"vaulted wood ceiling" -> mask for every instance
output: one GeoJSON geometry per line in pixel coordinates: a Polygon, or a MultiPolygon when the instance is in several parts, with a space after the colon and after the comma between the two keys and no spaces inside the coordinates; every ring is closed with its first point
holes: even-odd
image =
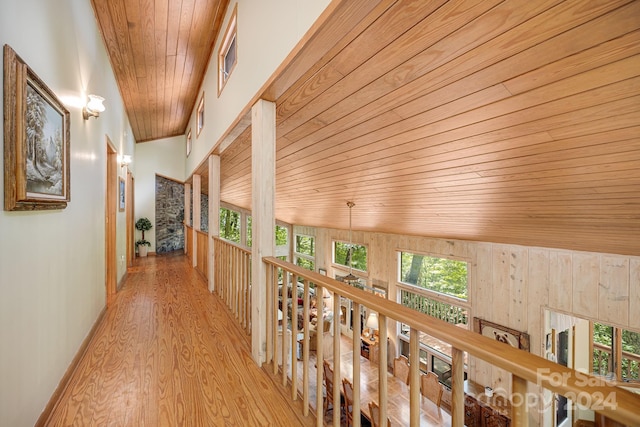
{"type": "MultiPolygon", "coordinates": [[[[348,229],[348,200],[354,201],[353,229],[362,230],[640,255],[640,1],[622,0],[487,0],[443,1],[354,0],[333,2],[331,15],[301,44],[292,60],[283,66],[261,96],[277,103],[277,144],[276,217],[291,224],[348,229]]],[[[251,209],[250,120],[248,108],[220,142],[222,201],[251,209]]],[[[207,178],[206,161],[196,172],[207,178]]]]}
{"type": "Polygon", "coordinates": [[[184,134],[201,84],[206,71],[210,56],[229,0],[91,0],[125,106],[136,142],[141,142],[184,134]]]}

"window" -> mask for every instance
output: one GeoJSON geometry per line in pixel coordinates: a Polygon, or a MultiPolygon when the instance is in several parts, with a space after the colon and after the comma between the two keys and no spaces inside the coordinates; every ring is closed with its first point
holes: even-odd
{"type": "Polygon", "coordinates": [[[236,5],[224,35],[224,37],[218,53],[218,67],[219,71],[218,86],[218,94],[219,96],[237,63],[237,5],[236,5]]]}
{"type": "Polygon", "coordinates": [[[246,224],[247,225],[246,230],[247,235],[246,240],[246,246],[248,247],[252,247],[252,217],[249,215],[247,215],[246,224]]]}
{"type": "Polygon", "coordinates": [[[199,102],[197,110],[196,119],[196,123],[197,137],[199,136],[204,125],[204,93],[203,93],[199,102]]]}
{"type": "MultiPolygon", "coordinates": [[[[412,309],[468,330],[469,320],[469,306],[467,302],[468,262],[407,252],[400,252],[398,264],[399,276],[399,303],[412,309]]],[[[440,382],[450,387],[451,363],[452,350],[451,345],[421,332],[420,337],[420,359],[423,370],[432,371],[438,375],[440,382]]],[[[401,350],[408,355],[409,347],[408,342],[410,329],[408,325],[400,323],[400,340],[403,344],[401,350]]],[[[468,356],[465,352],[465,365],[468,356]]]]}
{"type": "MultiPolygon", "coordinates": [[[[284,260],[288,259],[287,258],[286,254],[288,254],[288,228],[277,224],[276,223],[275,232],[276,256],[284,260]]],[[[252,216],[247,215],[246,220],[246,247],[252,247],[252,216]]]]}
{"type": "Polygon", "coordinates": [[[226,240],[228,240],[236,243],[240,243],[240,213],[229,209],[224,208],[220,208],[220,237],[226,240]]]}
{"type": "Polygon", "coordinates": [[[640,382],[640,333],[622,329],[598,323],[593,323],[593,347],[592,368],[593,374],[608,376],[615,375],[616,378],[624,382],[640,382]]]}
{"type": "Polygon", "coordinates": [[[188,157],[190,155],[192,146],[192,138],[191,129],[189,129],[187,133],[186,142],[186,156],[188,157]]]}
{"type": "MultiPolygon", "coordinates": [[[[451,389],[451,366],[450,359],[444,358],[422,347],[419,352],[419,368],[421,372],[426,373],[430,371],[435,373],[439,377],[439,382],[451,389]]],[[[400,340],[400,353],[408,358],[410,355],[410,345],[408,341],[400,340]]],[[[467,380],[467,372],[464,372],[464,379],[467,380]]]]}
{"type": "Polygon", "coordinates": [[[315,272],[315,238],[311,236],[301,235],[295,235],[294,262],[297,265],[315,272]]]}
{"type": "Polygon", "coordinates": [[[367,272],[367,247],[362,245],[352,244],[339,241],[334,241],[333,262],[337,264],[352,268],[363,272],[367,272]]]}
{"type": "MultiPolygon", "coordinates": [[[[441,301],[426,295],[419,291],[414,291],[411,289],[405,288],[400,285],[400,304],[417,311],[431,316],[468,330],[468,308],[441,301]]],[[[449,359],[452,355],[451,345],[445,342],[425,334],[420,334],[420,346],[435,354],[442,356],[446,356],[445,359],[449,359]]],[[[409,339],[410,328],[407,324],[401,323],[401,329],[400,336],[409,339]]],[[[465,360],[467,356],[465,352],[465,360]]]]}
{"type": "Polygon", "coordinates": [[[286,246],[288,246],[288,229],[285,227],[278,225],[276,225],[275,232],[275,240],[276,248],[286,246]]]}
{"type": "Polygon", "coordinates": [[[400,282],[416,286],[439,293],[455,297],[466,301],[468,297],[467,287],[468,281],[468,263],[465,261],[423,255],[406,252],[400,252],[400,269],[399,267],[400,282]]]}

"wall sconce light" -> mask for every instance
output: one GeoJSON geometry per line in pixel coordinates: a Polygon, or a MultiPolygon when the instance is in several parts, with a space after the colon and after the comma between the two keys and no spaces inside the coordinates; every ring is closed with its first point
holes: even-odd
{"type": "Polygon", "coordinates": [[[123,155],[120,163],[121,168],[124,168],[128,166],[131,162],[131,160],[132,160],[130,155],[123,155]]]}
{"type": "Polygon", "coordinates": [[[97,118],[101,112],[105,111],[105,107],[103,104],[104,98],[97,95],[89,94],[88,97],[88,101],[85,107],[83,107],[83,117],[86,121],[91,117],[97,118]]]}

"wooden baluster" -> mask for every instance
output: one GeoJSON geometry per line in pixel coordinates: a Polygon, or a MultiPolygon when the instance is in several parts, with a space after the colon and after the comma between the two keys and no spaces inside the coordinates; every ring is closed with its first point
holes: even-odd
{"type": "Polygon", "coordinates": [[[279,355],[280,359],[280,365],[283,370],[283,385],[287,384],[286,383],[285,362],[286,355],[287,353],[286,349],[287,343],[286,336],[288,324],[288,315],[289,317],[288,308],[288,272],[282,269],[283,284],[282,289],[282,310],[283,314],[281,331],[282,335],[281,340],[281,351],[279,355]]]}
{"type": "Polygon", "coordinates": [[[298,277],[292,273],[292,289],[294,290],[294,294],[292,294],[292,325],[291,348],[291,392],[292,400],[297,400],[297,350],[298,320],[298,302],[297,295],[298,277]]]}
{"type": "Polygon", "coordinates": [[[410,388],[410,425],[420,425],[420,373],[419,366],[420,362],[419,357],[419,330],[412,328],[410,330],[410,388]]]}
{"type": "Polygon", "coordinates": [[[464,424],[464,359],[464,352],[452,346],[452,378],[451,403],[452,427],[462,427],[464,424]]]}
{"type": "Polygon", "coordinates": [[[527,387],[527,381],[513,374],[512,375],[512,409],[511,422],[514,427],[528,427],[527,403],[526,401],[527,387]]]}
{"type": "MultiPolygon", "coordinates": [[[[245,259],[245,268],[244,295],[245,299],[244,302],[244,306],[246,329],[249,334],[251,329],[250,315],[251,311],[250,296],[251,295],[249,285],[250,282],[251,256],[250,254],[246,254],[245,259]]],[[[274,278],[274,289],[277,289],[277,268],[274,278]]],[[[276,306],[277,304],[277,298],[276,300],[276,306]]]]}
{"type": "MultiPolygon", "coordinates": [[[[304,323],[303,354],[303,412],[304,416],[307,416],[309,412],[309,340],[309,322],[305,320],[309,318],[309,310],[310,290],[308,281],[305,278],[304,283],[303,317],[305,319],[304,323]]],[[[320,365],[318,365],[318,370],[320,370],[320,365]]]]}
{"type": "MultiPolygon", "coordinates": [[[[323,413],[322,409],[323,405],[323,362],[324,358],[323,351],[323,341],[322,343],[323,334],[317,331],[316,336],[316,399],[317,427],[324,427],[323,413]]],[[[323,292],[323,288],[320,286],[316,286],[316,297],[317,303],[316,307],[318,312],[322,313],[324,306],[324,300],[322,297],[318,298],[318,295],[322,296],[323,292]]],[[[336,408],[339,408],[339,399],[338,401],[338,406],[334,406],[334,413],[336,408]]],[[[335,382],[335,366],[334,368],[334,384],[335,382]]]]}
{"type": "Polygon", "coordinates": [[[242,324],[242,312],[240,308],[240,304],[242,292],[242,251],[238,248],[234,248],[234,289],[234,299],[233,303],[234,309],[234,314],[239,323],[242,324]]]}
{"type": "Polygon", "coordinates": [[[232,279],[233,290],[231,302],[232,306],[232,310],[237,320],[239,313],[237,307],[237,300],[239,292],[239,282],[240,284],[239,278],[238,262],[238,257],[239,251],[237,247],[233,247],[233,260],[232,258],[233,281],[232,279]]]}
{"type": "MultiPolygon", "coordinates": [[[[274,280],[274,295],[275,295],[273,303],[276,308],[278,307],[278,298],[284,304],[284,297],[285,291],[283,286],[279,291],[278,289],[278,277],[279,267],[275,267],[273,272],[274,280]]],[[[273,374],[276,375],[278,368],[277,338],[277,332],[278,328],[277,324],[274,333],[273,341],[274,353],[273,374]]],[[[282,331],[284,322],[284,312],[281,308],[281,318],[279,327],[282,331]]],[[[284,305],[281,307],[284,308],[284,305]]]]}
{"type": "MultiPolygon", "coordinates": [[[[288,342],[285,335],[288,333],[288,321],[289,317],[288,302],[288,295],[286,300],[283,297],[283,313],[287,312],[283,317],[283,332],[282,339],[283,345],[282,350],[282,363],[281,367],[282,371],[282,385],[286,387],[287,381],[288,359],[288,342]],[[285,312],[285,302],[287,308],[285,312]]],[[[288,271],[283,271],[284,284],[283,289],[287,288],[291,284],[292,288],[291,301],[292,312],[294,308],[294,284],[291,283],[291,277],[288,271]]],[[[294,320],[291,315],[292,329],[294,320]]]]}
{"type": "MultiPolygon", "coordinates": [[[[360,342],[361,344],[360,331],[362,330],[361,323],[361,306],[357,303],[353,303],[353,353],[352,369],[353,396],[353,420],[356,427],[360,426],[360,388],[360,342]]],[[[337,306],[334,300],[334,306],[338,310],[337,313],[339,313],[340,307],[339,297],[338,296],[337,306]]],[[[338,322],[338,331],[339,329],[339,314],[337,320],[334,314],[334,322],[338,322]]]]}
{"type": "Polygon", "coordinates": [[[273,350],[271,337],[273,336],[274,329],[274,325],[277,324],[277,316],[275,315],[277,308],[274,308],[273,301],[274,286],[273,275],[274,266],[271,264],[267,264],[267,273],[266,277],[267,281],[266,294],[266,317],[267,321],[266,336],[266,348],[265,363],[272,362],[273,350]]]}
{"type": "Polygon", "coordinates": [[[387,373],[388,356],[387,355],[387,320],[386,316],[379,313],[378,315],[379,323],[379,375],[379,403],[380,409],[379,420],[387,420],[387,396],[388,392],[387,373]]]}

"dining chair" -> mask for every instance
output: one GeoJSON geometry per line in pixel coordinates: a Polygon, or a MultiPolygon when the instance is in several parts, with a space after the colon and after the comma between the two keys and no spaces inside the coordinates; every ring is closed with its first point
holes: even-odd
{"type": "Polygon", "coordinates": [[[431,371],[425,374],[421,374],[420,390],[422,395],[430,400],[435,403],[438,408],[440,408],[442,399],[443,392],[443,388],[439,381],[438,377],[435,373],[431,371]]]}
{"type": "Polygon", "coordinates": [[[398,378],[407,384],[409,384],[409,373],[410,371],[409,366],[409,362],[407,356],[401,355],[394,359],[393,366],[393,372],[394,376],[398,378]]]}
{"type": "Polygon", "coordinates": [[[344,378],[342,380],[344,400],[344,409],[346,416],[346,423],[347,427],[351,426],[353,423],[353,385],[348,379],[344,378]]]}
{"type": "MultiPolygon", "coordinates": [[[[327,415],[328,411],[333,409],[333,371],[329,364],[327,360],[323,360],[323,377],[326,393],[326,395],[323,404],[323,416],[327,415]],[[331,407],[328,406],[331,405],[331,407]]],[[[343,402],[343,398],[344,397],[340,396],[341,402],[341,408],[343,402]]]]}
{"type": "MultiPolygon", "coordinates": [[[[379,420],[380,416],[380,410],[378,405],[376,402],[370,401],[368,404],[370,415],[371,417],[372,427],[381,427],[379,420]]],[[[387,416],[387,427],[391,427],[391,423],[389,418],[387,416]]]]}

